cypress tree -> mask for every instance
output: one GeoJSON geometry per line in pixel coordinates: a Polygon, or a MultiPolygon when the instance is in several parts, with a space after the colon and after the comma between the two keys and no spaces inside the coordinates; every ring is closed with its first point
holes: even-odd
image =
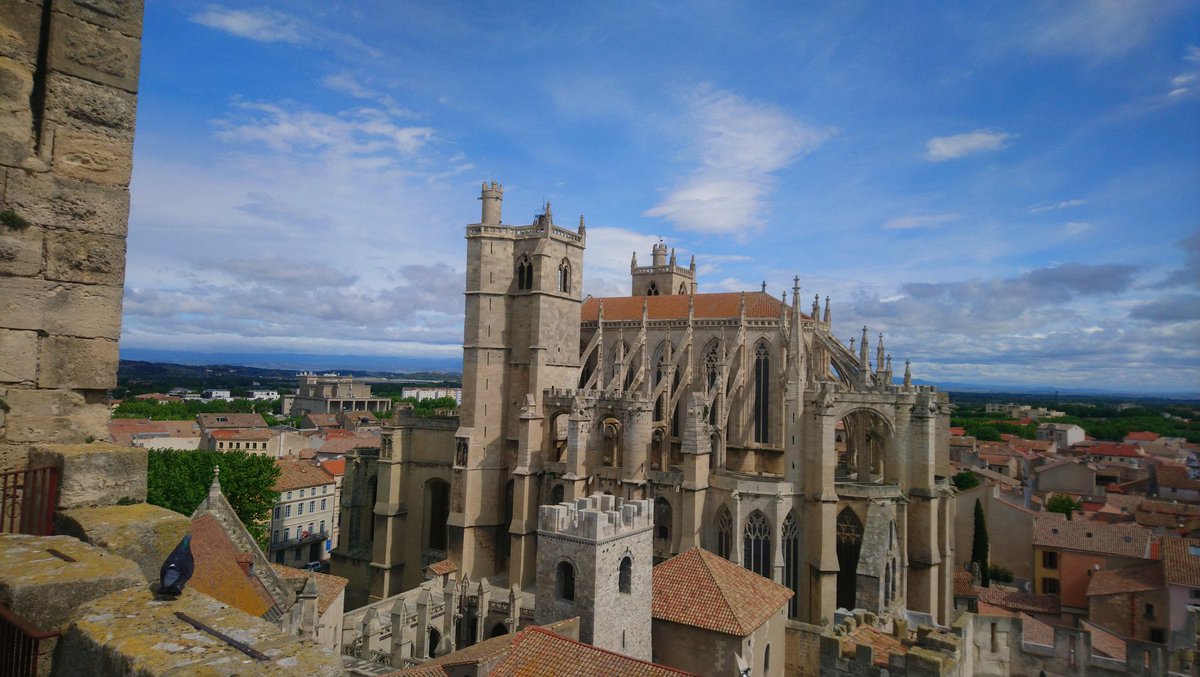
{"type": "Polygon", "coordinates": [[[980,570],[981,582],[984,587],[988,587],[990,583],[988,558],[989,550],[988,536],[985,515],[980,500],[976,499],[974,514],[974,529],[972,545],[971,561],[977,563],[980,570]]]}

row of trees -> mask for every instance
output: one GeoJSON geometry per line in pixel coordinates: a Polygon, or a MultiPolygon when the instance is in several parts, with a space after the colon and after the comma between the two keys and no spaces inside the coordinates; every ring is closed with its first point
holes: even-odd
{"type": "Polygon", "coordinates": [[[281,400],[252,400],[244,399],[203,401],[191,400],[161,402],[150,400],[127,399],[120,404],[113,413],[113,418],[148,418],[152,420],[190,420],[200,413],[258,413],[268,417],[281,408],[281,400]]]}

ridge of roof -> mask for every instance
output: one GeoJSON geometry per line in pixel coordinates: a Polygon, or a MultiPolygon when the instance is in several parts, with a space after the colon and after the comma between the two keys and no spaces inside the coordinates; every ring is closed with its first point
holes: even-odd
{"type": "Polygon", "coordinates": [[[699,547],[694,547],[654,567],[652,613],[654,618],[737,636],[748,636],[787,603],[794,593],[787,588],[699,547]]]}

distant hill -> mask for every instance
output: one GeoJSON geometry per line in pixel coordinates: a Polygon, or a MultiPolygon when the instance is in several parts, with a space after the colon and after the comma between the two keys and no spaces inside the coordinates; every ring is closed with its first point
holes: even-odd
{"type": "Polygon", "coordinates": [[[123,360],[190,365],[239,365],[270,370],[328,372],[326,371],[407,374],[418,372],[461,373],[461,357],[449,358],[419,358],[376,356],[328,355],[293,353],[205,353],[190,351],[181,351],[121,348],[120,355],[123,360]]]}

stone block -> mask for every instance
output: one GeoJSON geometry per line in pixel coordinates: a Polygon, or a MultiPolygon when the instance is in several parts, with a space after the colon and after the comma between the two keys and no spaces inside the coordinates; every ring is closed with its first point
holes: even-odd
{"type": "MultiPolygon", "coordinates": [[[[0,56],[0,164],[16,166],[29,157],[33,147],[32,122],[31,112],[28,104],[33,83],[31,67],[0,56]]],[[[0,35],[0,45],[5,41],[0,35]]]]}
{"type": "Polygon", "coordinates": [[[115,340],[119,339],[123,288],[119,285],[90,285],[66,283],[46,280],[10,277],[0,277],[0,328],[36,330],[51,334],[93,338],[107,338],[115,340]]]}
{"type": "Polygon", "coordinates": [[[37,333],[32,331],[19,331],[0,329],[0,382],[11,383],[27,382],[31,383],[36,377],[37,333]]]}
{"type": "Polygon", "coordinates": [[[110,186],[71,179],[48,173],[34,173],[21,170],[7,170],[7,200],[14,210],[33,223],[121,237],[126,236],[129,210],[129,193],[126,187],[110,186]]]}
{"type": "MultiPolygon", "coordinates": [[[[29,444],[18,444],[0,441],[0,472],[23,469],[26,467],[29,444]]],[[[0,414],[2,414],[2,409],[0,409],[0,414]]]]}
{"type": "Polygon", "coordinates": [[[112,593],[85,606],[61,639],[55,655],[52,677],[75,677],[79,666],[105,666],[100,675],[137,675],[141,677],[180,677],[198,675],[209,677],[230,677],[237,675],[292,677],[299,674],[314,677],[335,677],[343,674],[340,656],[284,633],[272,624],[188,588],[175,600],[157,600],[147,589],[130,589],[112,593]],[[245,644],[271,658],[266,661],[258,661],[211,634],[197,629],[175,615],[177,611],[245,644]]]}
{"type": "Polygon", "coordinates": [[[55,123],[85,128],[94,128],[129,140],[133,138],[136,110],[136,95],[114,88],[54,72],[47,80],[47,91],[45,107],[46,119],[55,123]]]}
{"type": "Polygon", "coordinates": [[[126,186],[130,183],[132,164],[132,140],[58,125],[54,130],[53,165],[56,173],[69,178],[79,179],[112,185],[126,186]]]}
{"type": "Polygon", "coordinates": [[[24,0],[6,0],[0,3],[0,56],[10,59],[27,66],[31,69],[35,66],[38,48],[37,42],[40,34],[41,12],[41,4],[24,0]]]}
{"type": "Polygon", "coordinates": [[[65,14],[55,13],[51,22],[51,40],[48,64],[52,70],[136,93],[140,61],[140,40],[123,34],[117,31],[86,22],[65,14]]]}
{"type": "Polygon", "coordinates": [[[58,508],[63,509],[114,505],[123,499],[145,502],[147,491],[147,450],[134,447],[123,447],[104,442],[87,444],[34,444],[29,453],[29,467],[55,466],[59,469],[59,487],[58,508]]]}
{"type": "Polygon", "coordinates": [[[157,581],[162,563],[186,534],[190,532],[190,521],[187,517],[162,507],[143,503],[135,504],[61,510],[55,515],[55,533],[74,537],[137,563],[147,581],[157,581]]]}
{"type": "Polygon", "coordinates": [[[75,618],[79,608],[88,602],[115,591],[136,586],[148,591],[148,585],[134,562],[68,536],[41,537],[4,533],[0,538],[0,602],[42,630],[59,629],[75,618]]]}
{"type": "Polygon", "coordinates": [[[9,228],[0,224],[0,274],[19,276],[34,276],[42,271],[44,232],[42,228],[32,225],[18,229],[9,228]]]}
{"type": "Polygon", "coordinates": [[[83,393],[70,390],[46,390],[11,386],[5,399],[9,409],[6,415],[5,437],[9,443],[80,443],[89,437],[102,438],[107,435],[107,423],[111,415],[109,408],[102,402],[88,402],[83,393]]]}
{"type": "Polygon", "coordinates": [[[44,388],[69,388],[103,390],[115,387],[118,362],[118,341],[100,338],[89,339],[57,336],[40,338],[38,350],[38,386],[44,388]]]}
{"type": "Polygon", "coordinates": [[[140,38],[142,31],[142,22],[144,11],[144,0],[55,0],[54,9],[63,13],[100,26],[114,29],[129,37],[140,38]]]}
{"type": "Polygon", "coordinates": [[[125,238],[99,234],[57,230],[48,232],[45,237],[46,257],[45,279],[98,284],[123,285],[125,269],[125,238]]]}

